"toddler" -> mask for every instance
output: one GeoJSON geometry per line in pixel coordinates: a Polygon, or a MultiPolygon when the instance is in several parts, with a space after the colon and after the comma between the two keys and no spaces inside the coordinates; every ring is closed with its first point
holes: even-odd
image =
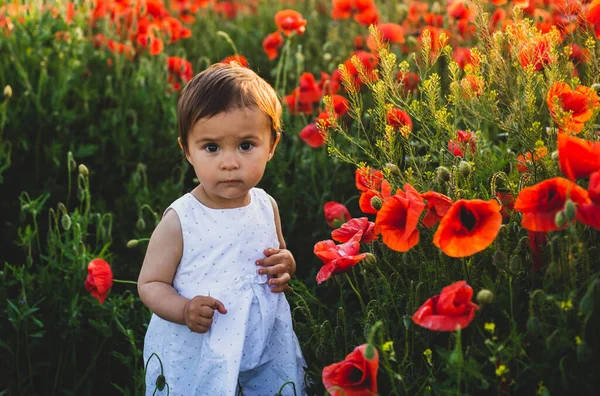
{"type": "Polygon", "coordinates": [[[298,395],[304,395],[304,360],[293,330],[289,305],[283,293],[296,267],[294,257],[285,247],[277,204],[265,191],[255,187],[262,177],[267,163],[272,157],[281,135],[281,105],[273,88],[250,69],[233,65],[217,64],[197,75],[182,90],[178,103],[179,144],[201,184],[171,204],[151,237],[138,280],[138,290],[141,300],[153,313],[145,338],[144,359],[147,363],[146,395],[187,395],[236,396],[240,391],[246,396],[276,394],[284,384],[282,395],[294,395],[292,383],[298,395]],[[162,372],[166,384],[161,392],[155,384],[162,372]]]}

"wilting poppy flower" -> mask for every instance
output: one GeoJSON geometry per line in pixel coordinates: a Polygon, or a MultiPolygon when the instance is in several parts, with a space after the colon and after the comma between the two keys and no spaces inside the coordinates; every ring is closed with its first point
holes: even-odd
{"type": "Polygon", "coordinates": [[[381,199],[382,203],[386,202],[391,196],[391,187],[389,183],[385,179],[381,183],[381,190],[370,189],[361,193],[359,200],[359,206],[361,210],[365,213],[370,214],[377,214],[378,209],[374,208],[372,202],[373,197],[377,197],[381,199]]]}
{"type": "Polygon", "coordinates": [[[577,210],[577,219],[582,223],[592,227],[600,231],[600,171],[592,174],[590,177],[588,188],[588,194],[591,201],[590,203],[580,205],[577,210]]]}
{"type": "Polygon", "coordinates": [[[386,112],[386,120],[387,124],[391,126],[395,129],[402,131],[402,133],[406,135],[411,132],[413,125],[412,121],[409,115],[405,111],[395,108],[393,108],[386,112]]]}
{"type": "Polygon", "coordinates": [[[430,228],[439,222],[446,214],[454,202],[448,197],[434,191],[427,191],[420,196],[427,201],[425,208],[425,214],[422,220],[423,225],[428,228],[430,228]]]}
{"type": "Polygon", "coordinates": [[[220,62],[221,63],[228,64],[232,64],[236,63],[240,66],[247,68],[249,67],[249,64],[247,58],[243,56],[238,54],[239,55],[234,55],[227,57],[220,62]]]}
{"type": "Polygon", "coordinates": [[[443,288],[440,294],[428,299],[415,313],[412,318],[415,323],[420,326],[435,331],[456,331],[458,328],[463,329],[468,326],[475,316],[475,311],[480,307],[472,302],[473,290],[465,281],[459,281],[443,288]]]}
{"type": "Polygon", "coordinates": [[[323,261],[324,265],[319,271],[316,277],[317,282],[321,283],[330,278],[332,274],[344,272],[351,268],[366,257],[366,253],[359,254],[360,246],[360,242],[363,232],[359,230],[351,239],[344,243],[337,245],[331,240],[320,241],[315,244],[313,251],[317,257],[323,261]]]}
{"type": "Polygon", "coordinates": [[[359,218],[353,218],[346,222],[339,228],[331,232],[332,239],[338,242],[346,242],[359,232],[363,232],[360,242],[363,243],[368,243],[377,239],[377,237],[374,233],[374,223],[369,221],[366,216],[359,218]]]}
{"type": "Polygon", "coordinates": [[[96,258],[88,264],[88,275],[84,284],[85,289],[102,304],[104,302],[113,283],[113,275],[109,264],[104,260],[100,258],[96,258]]]}
{"type": "Polygon", "coordinates": [[[503,223],[508,223],[511,215],[514,209],[514,205],[515,201],[513,195],[508,192],[496,192],[496,196],[502,206],[502,208],[500,212],[502,216],[503,223]]]}
{"type": "Polygon", "coordinates": [[[320,131],[316,123],[311,123],[302,129],[302,130],[299,134],[300,138],[311,147],[316,148],[320,147],[324,145],[326,141],[325,134],[324,132],[320,131]]]}
{"type": "Polygon", "coordinates": [[[496,238],[502,223],[502,217],[500,213],[501,207],[496,200],[485,201],[476,199],[474,200],[460,200],[454,203],[442,219],[433,238],[433,243],[447,255],[453,257],[467,257],[486,249],[496,238]]]}
{"type": "Polygon", "coordinates": [[[406,252],[417,244],[419,240],[419,233],[417,226],[420,216],[425,206],[419,193],[410,184],[404,184],[405,192],[397,190],[396,194],[388,199],[377,213],[375,224],[375,233],[382,235],[383,243],[391,249],[400,252],[406,252]]]}
{"type": "Polygon", "coordinates": [[[381,188],[381,184],[384,179],[382,171],[378,170],[368,167],[363,167],[355,170],[355,182],[356,188],[360,191],[366,191],[370,189],[378,190],[381,188]]]}
{"type": "Polygon", "coordinates": [[[326,221],[329,226],[333,228],[337,228],[352,218],[347,208],[343,204],[333,201],[331,201],[324,204],[324,213],[326,221]]]}
{"type": "Polygon", "coordinates": [[[303,19],[302,14],[294,10],[288,9],[277,12],[274,17],[274,18],[279,30],[283,32],[287,36],[291,35],[294,32],[301,34],[305,32],[307,21],[303,19]]]}
{"type": "Polygon", "coordinates": [[[527,152],[523,154],[519,154],[516,159],[516,167],[519,173],[523,173],[530,172],[529,167],[535,163],[540,161],[546,156],[548,151],[546,147],[539,147],[535,149],[535,153],[527,152]]]}
{"type": "Polygon", "coordinates": [[[281,34],[277,31],[266,36],[262,43],[263,49],[267,55],[267,57],[271,60],[275,59],[278,55],[278,50],[283,44],[283,38],[281,34]]]}
{"type": "Polygon", "coordinates": [[[364,344],[355,348],[354,351],[347,355],[344,361],[327,366],[322,370],[322,378],[324,386],[331,396],[373,396],[377,395],[377,377],[379,356],[376,347],[370,346],[374,352],[373,358],[369,359],[365,356],[368,344],[364,344]]]}
{"type": "Polygon", "coordinates": [[[550,88],[547,95],[547,104],[554,122],[559,126],[559,130],[573,134],[577,134],[583,130],[585,123],[594,115],[594,108],[600,107],[600,99],[593,88],[585,86],[579,86],[574,90],[567,84],[563,82],[555,82],[550,88]]]}
{"type": "Polygon", "coordinates": [[[561,172],[573,181],[580,178],[585,178],[600,169],[600,142],[593,142],[582,139],[563,133],[558,133],[558,150],[561,172]]]}
{"type": "Polygon", "coordinates": [[[558,230],[555,220],[556,213],[563,210],[568,196],[574,203],[580,206],[591,202],[586,190],[572,182],[563,178],[557,177],[551,179],[545,180],[533,186],[522,189],[517,198],[514,209],[524,214],[521,225],[529,231],[546,232],[558,230]]]}

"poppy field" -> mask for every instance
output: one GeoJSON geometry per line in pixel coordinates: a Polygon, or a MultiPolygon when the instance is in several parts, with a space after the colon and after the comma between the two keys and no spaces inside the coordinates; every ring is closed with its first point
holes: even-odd
{"type": "MultiPolygon", "coordinates": [[[[177,97],[186,82],[213,63],[226,62],[253,69],[276,89],[284,107],[282,140],[259,185],[278,201],[284,237],[298,264],[287,295],[294,325],[307,365],[306,385],[310,395],[592,395],[600,383],[600,117],[600,0],[245,0],[87,0],[51,1],[0,1],[0,265],[0,395],[145,395],[143,341],[151,313],[138,298],[136,282],[149,238],[168,204],[198,185],[193,171],[177,145],[177,97]]],[[[174,379],[161,377],[150,387],[163,391],[174,379]]]]}

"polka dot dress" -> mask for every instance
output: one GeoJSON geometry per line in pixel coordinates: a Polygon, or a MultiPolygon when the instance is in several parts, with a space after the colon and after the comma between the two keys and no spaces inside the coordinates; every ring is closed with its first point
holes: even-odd
{"type": "MultiPolygon", "coordinates": [[[[304,395],[304,362],[298,341],[292,328],[290,308],[284,294],[270,292],[266,275],[258,275],[255,261],[265,257],[263,251],[267,248],[279,248],[279,243],[275,226],[272,202],[263,190],[255,188],[250,191],[252,201],[245,207],[226,209],[213,209],[205,206],[189,193],[176,200],[168,209],[174,209],[180,219],[183,235],[183,255],[173,280],[173,286],[180,295],[190,299],[197,295],[208,295],[221,301],[228,311],[226,315],[215,312],[211,329],[205,334],[192,333],[187,326],[171,323],[153,314],[144,339],[144,362],[154,353],[159,357],[170,395],[236,395],[240,385],[244,396],[273,395],[288,381],[293,381],[298,395],[304,395]]],[[[167,388],[154,393],[156,380],[161,372],[161,364],[154,355],[149,361],[146,376],[146,395],[167,395],[167,388]]],[[[287,384],[282,391],[282,395],[293,395],[292,386],[287,384]]]]}

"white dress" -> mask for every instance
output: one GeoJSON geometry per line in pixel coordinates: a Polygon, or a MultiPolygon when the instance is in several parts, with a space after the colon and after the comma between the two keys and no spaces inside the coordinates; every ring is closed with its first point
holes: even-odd
{"type": "MultiPolygon", "coordinates": [[[[265,275],[258,275],[255,261],[264,257],[265,248],[279,248],[272,203],[268,195],[262,189],[252,188],[250,204],[244,207],[228,209],[214,209],[206,207],[189,192],[168,206],[179,216],[183,234],[183,254],[172,284],[180,295],[190,299],[197,295],[208,295],[221,301],[228,311],[225,315],[215,311],[212,326],[206,334],[193,333],[187,326],[166,321],[153,314],[145,336],[144,349],[144,363],[148,362],[146,377],[146,395],[167,395],[167,387],[154,393],[157,378],[161,373],[161,364],[155,355],[148,361],[153,352],[161,359],[163,373],[171,396],[186,395],[236,396],[240,385],[244,396],[259,395],[273,396],[288,380],[294,383],[297,395],[304,395],[304,360],[292,325],[290,308],[284,294],[271,292],[265,275]]],[[[283,389],[282,395],[293,395],[292,387],[289,383],[283,389]]]]}

